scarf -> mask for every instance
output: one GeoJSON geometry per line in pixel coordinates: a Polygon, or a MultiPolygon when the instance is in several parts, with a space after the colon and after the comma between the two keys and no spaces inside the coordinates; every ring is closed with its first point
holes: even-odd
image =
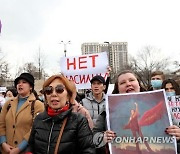
{"type": "Polygon", "coordinates": [[[57,109],[55,110],[48,106],[48,115],[52,117],[62,113],[63,112],[67,111],[69,108],[69,104],[67,104],[67,105],[60,109],[57,109]]]}

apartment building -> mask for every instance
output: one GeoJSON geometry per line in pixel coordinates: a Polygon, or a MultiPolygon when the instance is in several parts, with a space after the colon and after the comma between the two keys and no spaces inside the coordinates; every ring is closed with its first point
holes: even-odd
{"type": "Polygon", "coordinates": [[[109,61],[109,65],[111,66],[112,70],[111,74],[111,78],[114,82],[115,75],[117,75],[121,70],[125,69],[128,63],[128,53],[127,42],[106,42],[102,43],[94,42],[89,42],[87,43],[83,43],[81,46],[82,55],[83,54],[89,54],[102,52],[106,51],[108,53],[109,61]]]}

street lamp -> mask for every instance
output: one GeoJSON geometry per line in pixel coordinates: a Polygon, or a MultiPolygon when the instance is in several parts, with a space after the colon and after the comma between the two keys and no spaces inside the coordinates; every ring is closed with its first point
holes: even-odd
{"type": "Polygon", "coordinates": [[[111,62],[111,51],[112,53],[111,49],[112,51],[110,42],[105,41],[104,43],[108,44],[108,54],[109,62],[109,66],[110,66],[112,71],[110,73],[110,83],[112,83],[112,78],[113,80],[114,76],[113,66],[111,62]]]}
{"type": "Polygon", "coordinates": [[[67,44],[71,44],[71,41],[66,42],[62,41],[60,42],[62,43],[59,43],[64,45],[64,53],[66,58],[66,54],[67,50],[66,48],[67,44]]]}
{"type": "Polygon", "coordinates": [[[111,67],[110,60],[110,54],[111,50],[110,43],[106,41],[104,43],[108,44],[108,52],[109,64],[111,67]]]}

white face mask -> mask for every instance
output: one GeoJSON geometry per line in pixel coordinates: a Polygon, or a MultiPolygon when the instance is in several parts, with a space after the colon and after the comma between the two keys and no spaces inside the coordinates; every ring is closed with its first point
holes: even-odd
{"type": "Polygon", "coordinates": [[[11,99],[11,97],[5,97],[5,101],[7,101],[11,99]]]}

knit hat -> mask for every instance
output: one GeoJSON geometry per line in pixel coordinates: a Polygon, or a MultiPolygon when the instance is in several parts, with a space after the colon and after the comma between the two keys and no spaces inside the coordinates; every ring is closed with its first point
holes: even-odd
{"type": "Polygon", "coordinates": [[[103,85],[107,84],[105,83],[105,79],[101,76],[99,75],[94,76],[90,81],[92,85],[93,80],[94,81],[98,81],[102,83],[103,83],[103,85]]]}
{"type": "Polygon", "coordinates": [[[16,88],[17,85],[19,80],[22,79],[26,80],[32,87],[32,90],[34,90],[34,77],[29,73],[22,73],[20,76],[15,79],[14,84],[16,88]]]}

